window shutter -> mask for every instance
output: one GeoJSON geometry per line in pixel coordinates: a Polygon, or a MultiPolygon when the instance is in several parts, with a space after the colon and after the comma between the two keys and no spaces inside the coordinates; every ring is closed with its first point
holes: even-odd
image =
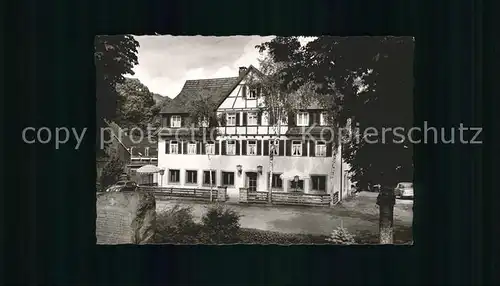
{"type": "Polygon", "coordinates": [[[264,140],[264,154],[262,155],[267,156],[271,153],[268,152],[270,152],[269,143],[270,145],[269,141],[270,142],[269,140],[264,140]]]}
{"type": "Polygon", "coordinates": [[[262,125],[262,116],[263,116],[265,115],[261,112],[258,112],[257,115],[257,124],[258,126],[262,125]]]}
{"type": "Polygon", "coordinates": [[[292,142],[291,140],[287,140],[286,143],[286,156],[291,156],[291,148],[292,142]]]}
{"type": "Polygon", "coordinates": [[[311,112],[308,112],[308,126],[312,126],[313,124],[313,117],[311,112]]]}
{"type": "Polygon", "coordinates": [[[248,155],[246,154],[247,148],[247,142],[246,140],[242,140],[242,148],[241,155],[248,155]]]}
{"type": "Polygon", "coordinates": [[[235,155],[240,155],[240,141],[238,140],[236,140],[236,148],[235,155]]]}
{"type": "Polygon", "coordinates": [[[292,112],[291,111],[288,115],[288,126],[295,126],[296,124],[296,114],[295,114],[292,112]]]}
{"type": "Polygon", "coordinates": [[[236,114],[236,126],[240,126],[240,115],[241,115],[238,111],[236,114]]]}
{"type": "Polygon", "coordinates": [[[302,141],[302,156],[307,156],[308,146],[307,141],[302,141]]]}
{"type": "Polygon", "coordinates": [[[171,125],[171,116],[169,115],[166,116],[166,121],[167,127],[170,127],[171,125]]]}
{"type": "Polygon", "coordinates": [[[196,145],[196,154],[201,154],[201,144],[202,144],[201,142],[197,142],[196,145]]]}
{"type": "Polygon", "coordinates": [[[309,156],[311,157],[315,157],[315,142],[314,140],[310,140],[309,143],[310,148],[309,149],[309,156]]]}
{"type": "Polygon", "coordinates": [[[186,142],[185,140],[183,143],[183,152],[181,153],[186,154],[187,154],[188,144],[187,140],[186,142]]]}
{"type": "Polygon", "coordinates": [[[262,155],[262,140],[257,140],[257,154],[258,156],[262,155]]]}
{"type": "Polygon", "coordinates": [[[206,142],[200,142],[201,152],[201,154],[205,155],[206,153],[206,142]]]}
{"type": "Polygon", "coordinates": [[[222,146],[221,151],[221,155],[227,155],[226,149],[227,141],[226,139],[225,141],[221,141],[222,145],[221,148],[222,146]]]}
{"type": "Polygon", "coordinates": [[[167,139],[165,142],[165,154],[169,154],[169,147],[170,143],[167,139]]]}
{"type": "Polygon", "coordinates": [[[245,98],[246,98],[247,88],[247,86],[245,85],[243,85],[241,91],[242,89],[242,97],[245,98]]]}
{"type": "Polygon", "coordinates": [[[326,156],[328,157],[332,157],[332,143],[327,143],[326,146],[326,156]]]}
{"type": "Polygon", "coordinates": [[[314,112],[313,114],[312,112],[313,118],[313,124],[315,124],[319,125],[320,121],[320,113],[316,112],[314,112]]]}
{"type": "Polygon", "coordinates": [[[219,144],[220,146],[219,141],[216,141],[215,144],[215,154],[218,155],[219,155],[219,144]]]}
{"type": "Polygon", "coordinates": [[[285,141],[283,140],[279,140],[279,156],[284,156],[285,152],[285,141]]]}
{"type": "Polygon", "coordinates": [[[243,121],[242,126],[246,126],[248,125],[248,121],[247,112],[243,112],[243,121]]]}

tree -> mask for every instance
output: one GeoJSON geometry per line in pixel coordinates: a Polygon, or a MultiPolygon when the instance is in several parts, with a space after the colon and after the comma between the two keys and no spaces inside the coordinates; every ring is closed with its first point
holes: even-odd
{"type": "Polygon", "coordinates": [[[106,151],[109,157],[109,161],[105,164],[100,178],[100,182],[101,190],[104,191],[110,186],[119,180],[120,176],[123,172],[125,166],[123,161],[119,157],[118,153],[115,148],[107,147],[106,151]]]}
{"type": "Polygon", "coordinates": [[[133,78],[126,78],[123,83],[118,83],[116,86],[116,90],[118,91],[119,97],[117,109],[117,123],[123,128],[128,128],[129,130],[136,127],[146,131],[148,124],[152,123],[155,116],[159,111],[159,107],[157,106],[152,94],[146,86],[140,82],[140,80],[133,78]]]}
{"type": "MultiPolygon", "coordinates": [[[[345,127],[349,119],[356,129],[351,133],[361,138],[351,137],[342,148],[342,154],[346,162],[350,164],[353,180],[358,182],[358,187],[365,188],[371,182],[377,182],[386,185],[394,184],[397,180],[411,180],[413,171],[411,144],[407,141],[400,143],[400,137],[393,132],[382,134],[384,141],[371,144],[364,140],[368,128],[382,132],[386,128],[401,128],[407,131],[412,127],[412,67],[414,42],[412,38],[378,37],[357,37],[345,38],[324,36],[314,40],[302,48],[295,37],[278,37],[258,47],[262,51],[267,51],[272,59],[277,63],[288,62],[284,71],[285,77],[284,83],[292,89],[298,89],[305,85],[310,85],[316,97],[329,112],[329,119],[338,127],[345,127]]],[[[335,143],[339,143],[338,131],[335,143]]]]}
{"type": "Polygon", "coordinates": [[[106,126],[103,119],[116,120],[118,94],[115,88],[117,83],[123,83],[125,79],[124,75],[129,74],[134,75],[133,66],[138,64],[137,51],[139,44],[131,35],[95,36],[95,50],[94,57],[96,69],[96,104],[97,142],[99,147],[100,137],[99,128],[106,126]]]}

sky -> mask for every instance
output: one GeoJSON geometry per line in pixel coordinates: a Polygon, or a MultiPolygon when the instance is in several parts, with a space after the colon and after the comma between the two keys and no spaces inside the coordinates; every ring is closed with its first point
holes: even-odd
{"type": "MultiPolygon", "coordinates": [[[[173,98],[180,92],[186,80],[238,76],[238,67],[253,65],[258,68],[258,59],[260,55],[255,46],[273,39],[275,36],[236,36],[226,37],[204,36],[181,36],[160,35],[156,36],[133,36],[140,44],[138,50],[138,64],[133,69],[135,74],[125,76],[137,78],[154,93],[173,98]]],[[[305,44],[315,37],[300,37],[301,44],[305,44]]]]}

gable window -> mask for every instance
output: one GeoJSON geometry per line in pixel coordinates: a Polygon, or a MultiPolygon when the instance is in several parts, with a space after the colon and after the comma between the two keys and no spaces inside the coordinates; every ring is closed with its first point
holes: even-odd
{"type": "Polygon", "coordinates": [[[298,113],[297,114],[297,126],[308,126],[309,124],[309,114],[306,112],[300,112],[298,113]]]}
{"type": "Polygon", "coordinates": [[[180,181],[180,170],[175,170],[171,169],[170,171],[169,169],[169,183],[179,183],[180,181]]]}
{"type": "Polygon", "coordinates": [[[171,127],[177,128],[175,127],[181,127],[181,116],[177,115],[173,115],[171,118],[171,127]]]}
{"type": "Polygon", "coordinates": [[[258,123],[258,114],[255,112],[251,112],[247,114],[247,124],[250,125],[257,125],[258,123]]]}
{"type": "Polygon", "coordinates": [[[216,184],[216,172],[214,171],[204,171],[203,174],[203,185],[208,186],[215,186],[216,184]],[[210,184],[210,179],[211,179],[211,183],[210,184]],[[210,177],[211,175],[211,178],[210,177]]]}
{"type": "Polygon", "coordinates": [[[209,155],[214,155],[215,153],[215,144],[213,143],[210,143],[206,144],[206,154],[209,155]]]}
{"type": "Polygon", "coordinates": [[[257,153],[257,141],[255,140],[249,140],[247,146],[247,154],[250,155],[256,155],[257,153]]]}
{"type": "Polygon", "coordinates": [[[326,143],[321,141],[317,141],[316,143],[315,156],[320,157],[325,157],[326,155],[326,143]]]}
{"type": "Polygon", "coordinates": [[[300,141],[292,141],[292,156],[302,156],[302,142],[300,141]]]}
{"type": "Polygon", "coordinates": [[[234,186],[234,172],[222,172],[222,185],[225,186],[234,186]]]}
{"type": "Polygon", "coordinates": [[[296,182],[293,180],[291,180],[290,183],[290,190],[293,191],[303,191],[304,189],[304,180],[300,180],[297,182],[296,182]]]}
{"type": "Polygon", "coordinates": [[[238,114],[234,113],[227,113],[226,116],[226,125],[229,126],[235,126],[236,124],[236,115],[238,114]]]}
{"type": "Polygon", "coordinates": [[[311,176],[311,180],[312,186],[311,184],[312,190],[313,191],[322,192],[326,192],[326,176],[319,176],[315,175],[317,176],[311,176]]]}
{"type": "Polygon", "coordinates": [[[275,156],[277,156],[279,153],[279,142],[276,140],[277,141],[271,140],[269,142],[270,147],[269,145],[269,147],[270,153],[275,156]]]}
{"type": "Polygon", "coordinates": [[[198,183],[197,176],[197,171],[187,170],[186,173],[186,184],[196,184],[198,183]]]}
{"type": "Polygon", "coordinates": [[[179,154],[179,145],[177,141],[170,141],[170,153],[173,154],[179,154]]]}
{"type": "Polygon", "coordinates": [[[189,144],[188,142],[188,148],[187,153],[193,155],[191,154],[196,154],[196,143],[194,143],[190,142],[189,144]]]}
{"type": "Polygon", "coordinates": [[[326,126],[327,124],[327,113],[325,112],[321,112],[320,115],[320,125],[322,126],[326,126]]]}
{"type": "Polygon", "coordinates": [[[251,90],[250,88],[250,92],[248,96],[248,99],[256,99],[258,95],[258,90],[256,88],[252,88],[251,90]]]}
{"type": "Polygon", "coordinates": [[[228,140],[227,142],[226,140],[227,154],[228,155],[235,155],[236,153],[236,141],[234,140],[228,140]]]}
{"type": "Polygon", "coordinates": [[[149,157],[149,147],[145,147],[145,155],[143,156],[148,157],[149,157]]]}

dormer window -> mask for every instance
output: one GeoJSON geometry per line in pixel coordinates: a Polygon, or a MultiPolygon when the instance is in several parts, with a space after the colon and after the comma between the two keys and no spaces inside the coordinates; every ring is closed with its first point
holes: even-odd
{"type": "Polygon", "coordinates": [[[181,116],[177,115],[173,115],[171,118],[171,127],[176,128],[181,127],[181,116]]]}
{"type": "Polygon", "coordinates": [[[298,113],[297,114],[297,126],[308,126],[309,124],[309,114],[306,112],[300,112],[298,113]]]}

